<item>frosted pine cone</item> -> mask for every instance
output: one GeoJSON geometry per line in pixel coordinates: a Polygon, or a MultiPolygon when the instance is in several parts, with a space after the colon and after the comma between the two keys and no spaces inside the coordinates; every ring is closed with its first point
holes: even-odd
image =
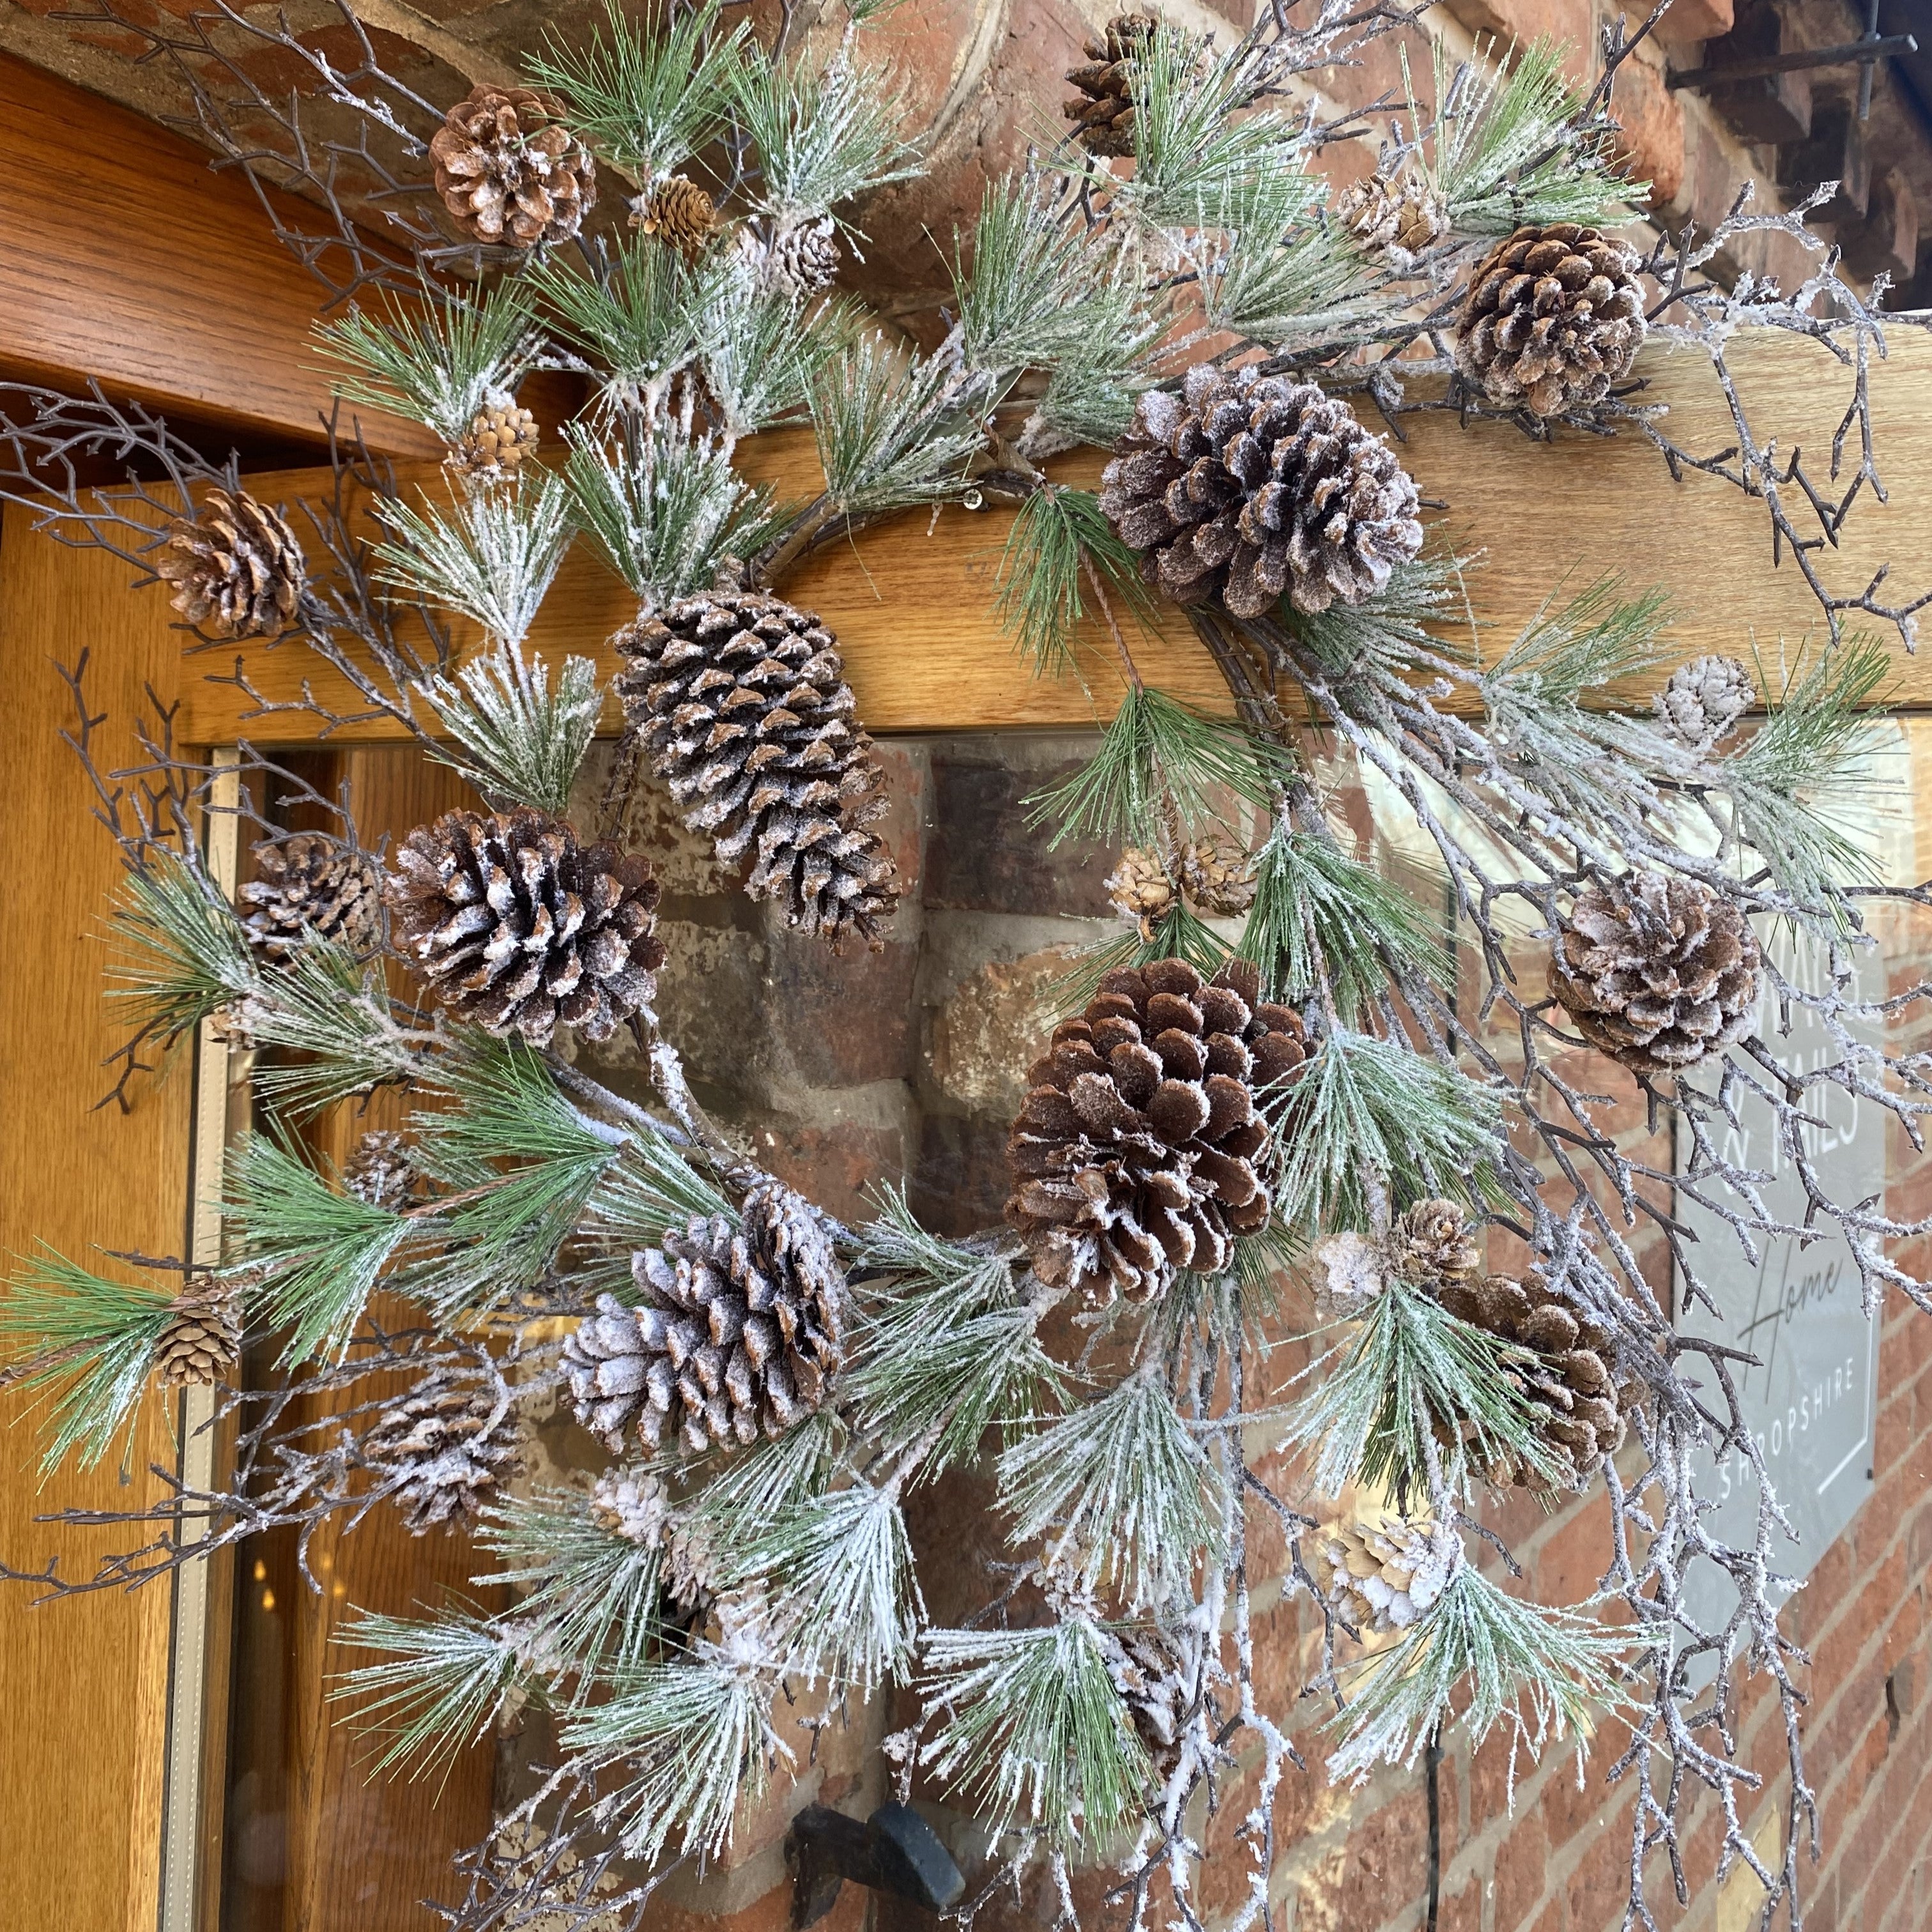
{"type": "Polygon", "coordinates": [[[800,299],[827,288],[836,278],[842,260],[832,218],[826,215],[814,220],[788,220],[768,234],[750,224],[740,230],[736,243],[742,258],[757,280],[765,286],[800,299]]]}
{"type": "Polygon", "coordinates": [[[1448,217],[1442,199],[1425,175],[1414,167],[1404,167],[1393,178],[1378,172],[1346,190],[1336,204],[1336,214],[1343,225],[1369,250],[1398,248],[1411,255],[1419,254],[1432,246],[1448,231],[1448,217]]]}
{"type": "Polygon", "coordinates": [[[1310,1257],[1315,1268],[1315,1292],[1318,1311],[1326,1318],[1354,1319],[1363,1314],[1371,1301],[1384,1290],[1385,1255],[1382,1244],[1358,1232],[1346,1229],[1327,1236],[1315,1245],[1310,1257]]]}
{"type": "Polygon", "coordinates": [[[1318,614],[1336,602],[1358,604],[1384,585],[1394,565],[1416,556],[1423,542],[1416,486],[1381,440],[1364,429],[1346,405],[1310,384],[1245,368],[1230,374],[1204,364],[1188,371],[1181,394],[1151,389],[1139,398],[1134,421],[1103,472],[1101,507],[1128,546],[1143,553],[1143,574],[1178,602],[1216,595],[1236,617],[1262,616],[1286,592],[1298,610],[1318,614]]]}
{"type": "Polygon", "coordinates": [[[1253,904],[1257,886],[1255,857],[1231,839],[1213,835],[1184,845],[1180,854],[1180,882],[1186,896],[1209,917],[1238,917],[1246,914],[1253,904]]]}
{"type": "Polygon", "coordinates": [[[1068,71],[1064,77],[1080,92],[1064,104],[1064,117],[1076,124],[1076,136],[1090,153],[1100,158],[1127,158],[1135,154],[1135,110],[1132,92],[1134,65],[1160,24],[1152,15],[1130,12],[1112,19],[1100,39],[1086,44],[1087,64],[1068,71]]]}
{"type": "Polygon", "coordinates": [[[1678,874],[1641,871],[1582,890],[1552,944],[1549,988],[1591,1045],[1642,1075],[1664,1074],[1690,1065],[1741,1039],[1754,1022],[1760,986],[1761,950],[1742,911],[1708,886],[1678,874]]]}
{"type": "Polygon", "coordinates": [[[1135,1730],[1148,1753],[1156,1784],[1164,1786],[1179,1765],[1184,1752],[1183,1733],[1193,1702],[1190,1681],[1194,1675],[1180,1636],[1156,1627],[1108,1631],[1108,1671],[1114,1688],[1126,1706],[1135,1730]]]}
{"type": "Polygon", "coordinates": [[[601,844],[580,848],[568,823],[532,809],[488,816],[459,810],[407,835],[385,893],[400,927],[398,942],[446,1006],[500,1037],[514,1033],[541,1046],[561,1022],[593,1042],[608,1038],[622,1021],[650,1010],[664,952],[653,929],[660,888],[646,859],[601,844]]]}
{"type": "Polygon", "coordinates": [[[423,1178],[416,1162],[412,1143],[404,1133],[379,1129],[365,1132],[341,1172],[345,1192],[373,1206],[398,1210],[410,1204],[420,1194],[423,1178]]]}
{"type": "Polygon", "coordinates": [[[590,1508],[592,1516],[610,1532],[658,1556],[660,1582],[674,1599],[688,1607],[709,1600],[716,1592],[703,1541],[679,1517],[664,1483],[646,1466],[633,1465],[604,1471],[596,1480],[591,1492],[590,1508]]]}
{"type": "Polygon", "coordinates": [[[848,1288],[830,1239],[808,1203],[778,1183],[767,1179],[746,1196],[738,1230],[725,1217],[695,1218],[634,1259],[633,1272],[644,1301],[632,1309],[605,1295],[566,1343],[562,1362],[574,1409],[586,1425],[616,1450],[632,1431],[655,1444],[668,1422],[693,1450],[775,1436],[819,1407],[842,1363],[848,1288]]]}
{"type": "Polygon", "coordinates": [[[1460,322],[1455,358],[1460,373],[1496,404],[1544,417],[1590,408],[1630,374],[1646,332],[1642,297],[1636,278],[1640,257],[1630,245],[1576,224],[1520,228],[1496,248],[1472,275],[1460,322]]]}
{"type": "Polygon", "coordinates": [[[1758,698],[1750,669],[1736,658],[1714,654],[1704,656],[1677,668],[1653,702],[1664,734],[1695,752],[1705,754],[1728,735],[1758,698]]]}
{"type": "Polygon", "coordinates": [[[619,632],[611,642],[625,664],[617,684],[627,718],[692,830],[711,833],[722,862],[753,860],[746,888],[754,898],[775,898],[784,906],[788,922],[839,944],[854,932],[876,947],[899,892],[891,858],[871,825],[886,810],[883,776],[856,714],[833,636],[814,616],[766,594],[748,592],[688,598],[619,632]]]}
{"type": "Polygon", "coordinates": [[[167,1386],[210,1385],[221,1379],[235,1364],[239,1353],[242,1323],[239,1292],[232,1283],[213,1283],[206,1282],[185,1288],[175,1299],[168,1322],[156,1344],[154,1367],[160,1381],[167,1386]]]}
{"type": "Polygon", "coordinates": [[[1479,1251],[1470,1236],[1465,1210],[1454,1202],[1425,1198],[1397,1217],[1386,1244],[1388,1271],[1432,1293],[1472,1279],[1480,1266],[1479,1251]]]}
{"type": "MultiPolygon", "coordinates": [[[[1558,1471],[1557,1484],[1581,1489],[1624,1438],[1628,1418],[1642,1400],[1642,1384],[1632,1379],[1619,1383],[1612,1370],[1617,1355],[1613,1332],[1533,1280],[1526,1282],[1494,1276],[1446,1284],[1439,1297],[1448,1312],[1510,1343],[1527,1356],[1511,1372],[1540,1418],[1536,1431],[1558,1471]]],[[[1487,1472],[1493,1481],[1546,1487],[1546,1480],[1530,1466],[1510,1462],[1487,1472]]]]}
{"type": "Polygon", "coordinates": [[[1376,1516],[1330,1522],[1312,1534],[1309,1567],[1324,1599],[1337,1616],[1363,1638],[1410,1628],[1436,1602],[1462,1562],[1462,1542],[1454,1528],[1430,1518],[1412,1519],[1380,1512],[1376,1516]]]}
{"type": "Polygon", "coordinates": [[[332,838],[308,833],[257,843],[252,850],[259,877],[240,887],[238,896],[248,910],[243,920],[251,945],[272,961],[280,962],[299,946],[306,932],[361,952],[370,947],[379,934],[380,886],[374,868],[361,853],[332,838]]]}
{"type": "Polygon", "coordinates": [[[234,493],[211,490],[196,517],[172,522],[165,548],[152,566],[158,577],[176,586],[170,603],[188,624],[224,640],[279,635],[294,625],[305,579],[305,560],[290,527],[280,512],[239,490],[234,493]]]}
{"type": "Polygon", "coordinates": [[[1021,1232],[1040,1280],[1099,1300],[1150,1298],[1166,1291],[1178,1268],[1216,1270],[1228,1264],[1233,1237],[1258,1232],[1269,1219],[1274,1162],[1270,1123],[1286,1105],[1283,1088],[1307,1058],[1306,1036],[1298,1013],[1258,1000],[1258,970],[1246,961],[1230,961],[1209,984],[1186,962],[1172,958],[1108,974],[1082,1016],[1056,1028],[1048,1054],[1030,1070],[1030,1093],[1007,1145],[1015,1186],[1006,1216],[1021,1232]]]}
{"type": "Polygon", "coordinates": [[[629,226],[643,233],[652,236],[691,260],[700,255],[719,230],[719,218],[713,197],[700,185],[681,174],[661,178],[632,202],[629,226]]]}
{"type": "Polygon", "coordinates": [[[1103,882],[1111,903],[1123,917],[1138,926],[1144,934],[1150,937],[1153,926],[1172,909],[1178,894],[1160,854],[1146,848],[1124,848],[1115,868],[1103,882]]]}
{"type": "Polygon", "coordinates": [[[459,1527],[476,1518],[483,1505],[494,1498],[518,1450],[512,1392],[493,1368],[481,1371],[440,1365],[406,1397],[382,1412],[360,1444],[364,1462],[401,1508],[410,1533],[420,1536],[434,1526],[459,1527]]]}
{"type": "Polygon", "coordinates": [[[476,242],[524,249],[566,241],[578,232],[596,198],[595,161],[586,147],[560,122],[560,108],[532,90],[484,82],[451,110],[430,144],[436,188],[460,230],[476,242]]]}
{"type": "Polygon", "coordinates": [[[454,446],[447,460],[449,466],[468,481],[484,483],[502,481],[512,474],[540,442],[540,432],[536,417],[530,410],[519,406],[507,391],[493,393],[476,415],[463,439],[454,446]]]}

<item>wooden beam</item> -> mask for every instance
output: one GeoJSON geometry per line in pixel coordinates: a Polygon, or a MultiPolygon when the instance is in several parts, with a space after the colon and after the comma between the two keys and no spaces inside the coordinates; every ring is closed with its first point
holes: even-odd
{"type": "MultiPolygon", "coordinates": [[[[296,438],[317,447],[330,397],[310,332],[322,295],[320,285],[276,240],[254,192],[238,170],[214,170],[208,152],[144,118],[10,56],[0,57],[0,375],[71,390],[95,379],[111,396],[137,399],[254,440],[296,438]]],[[[364,428],[374,446],[394,454],[430,455],[436,446],[421,426],[371,415],[364,428]]],[[[320,214],[284,196],[311,224],[320,214]]]]}
{"type": "MultiPolygon", "coordinates": [[[[1543,607],[1609,574],[1633,592],[1663,587],[1674,608],[1670,634],[1684,654],[1758,650],[1774,665],[1822,628],[1821,613],[1789,554],[1774,570],[1765,506],[1724,482],[1693,471],[1673,483],[1659,454],[1636,434],[1534,443],[1500,424],[1461,428],[1446,415],[1408,418],[1406,456],[1426,494],[1447,502],[1431,519],[1464,554],[1481,553],[1470,590],[1492,656],[1543,607]]],[[[915,512],[826,548],[786,580],[785,595],[820,614],[838,633],[861,714],[874,731],[1081,724],[1111,712],[1121,686],[1114,654],[1096,626],[1082,639],[1082,668],[1088,681],[1029,678],[994,617],[992,588],[1011,514],[947,506],[935,517],[915,512]]],[[[1835,592],[1856,592],[1890,561],[1889,596],[1904,602],[1932,580],[1932,339],[1902,328],[1870,374],[1878,460],[1889,501],[1866,495],[1849,520],[1842,548],[1818,553],[1818,569],[1835,592]]],[[[1766,330],[1732,346],[1738,386],[1760,435],[1777,430],[1778,460],[1798,448],[1820,477],[1851,386],[1848,373],[1817,344],[1766,330]]],[[[615,664],[604,640],[633,614],[622,585],[580,544],[554,585],[532,634],[532,645],[554,659],[573,651],[615,664]]],[[[306,742],[318,727],[292,714],[256,718],[232,682],[238,653],[223,650],[197,655],[184,679],[182,731],[188,742],[306,742]]],[[[1652,351],[1640,365],[1679,445],[1713,456],[1733,440],[1723,395],[1702,352],[1652,351]]],[[[1205,655],[1178,613],[1159,638],[1136,632],[1132,652],[1147,680],[1190,698],[1220,704],[1225,694],[1205,655]]],[[[336,709],[358,709],[352,694],[298,639],[238,653],[257,689],[276,701],[296,698],[304,678],[336,709]]],[[[746,467],[790,496],[809,493],[818,480],[808,439],[787,433],[747,445],[746,467]]],[[[1932,706],[1932,660],[1898,652],[1896,702],[1932,706]]],[[[316,475],[294,472],[258,479],[262,493],[286,500],[320,488],[316,475]]],[[[1089,452],[1065,466],[1068,480],[1094,481],[1101,459],[1089,452]]],[[[350,739],[396,736],[379,724],[340,734],[350,739]]],[[[153,622],[167,622],[167,607],[151,595],[153,622]]]]}

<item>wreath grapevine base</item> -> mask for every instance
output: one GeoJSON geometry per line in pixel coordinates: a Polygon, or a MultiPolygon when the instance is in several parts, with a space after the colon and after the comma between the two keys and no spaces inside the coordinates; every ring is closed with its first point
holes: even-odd
{"type": "Polygon", "coordinates": [[[550,1713],[559,1762],[460,1861],[442,1910],[461,1931],[635,1925],[669,1870],[721,1855],[752,1796],[784,1777],[780,1700],[836,1720],[890,1687],[909,1691],[911,1725],[886,1741],[900,1796],[920,1788],[971,1814],[993,1846],[962,1910],[1043,1862],[1064,1915],[1076,1864],[1110,1869],[1098,1911],[1191,1924],[1202,1856],[1198,1799],[1244,1760],[1253,1809],[1222,1855],[1253,1866],[1234,1932],[1267,1911],[1273,1804],[1284,1778],[1363,1776],[1437,1748],[1445,1726],[1532,1753],[1589,1743],[1604,1775],[1636,1786],[1628,1923],[1687,1900],[1681,1834],[1695,1796],[1797,1923],[1816,1809],[1800,1757],[1799,1654],[1778,1628],[1782,1523],[1734,1379],[1737,1350],[1674,1324],[1641,1249],[1667,1255],[1679,1310],[1717,1312],[1671,1207],[1689,1199],[1728,1223],[1748,1256],[1777,1238],[1842,1237],[1874,1312],[1886,1286],[1932,1309],[1888,1248],[1928,1230],[1832,1197],[1802,1131],[1834,1086],[1883,1111],[1919,1146],[1922,1058],[1867,1043],[1926,998],[1916,985],[1880,1006],[1859,991],[1873,902],[1928,890],[1879,884],[1830,815],[1862,778],[1890,627],[1907,646],[1923,602],[1833,596],[1814,566],[1867,488],[1876,490],[1864,376],[1881,317],[1820,254],[1790,292],[1707,278],[1738,237],[1805,212],[1760,214],[1744,198],[1709,236],[1627,241],[1642,190],[1615,164],[1612,88],[1634,41],[1611,34],[1586,96],[1564,84],[1558,50],[1454,63],[1436,46],[1430,86],[1341,121],[1310,110],[1322,74],[1417,16],[1318,5],[1213,45],[1144,14],[1116,20],[1070,76],[1065,137],[988,190],[944,309],[897,326],[866,314],[834,278],[860,245],[854,205],[915,170],[864,16],[761,45],[730,9],[674,5],[653,34],[614,16],[460,103],[433,102],[387,75],[353,14],[332,65],[284,25],[220,5],[155,30],[109,12],[194,92],[202,133],[230,163],[306,196],[269,207],[329,295],[320,340],[345,409],[412,417],[448,451],[445,487],[406,496],[340,410],[331,427],[337,489],[294,516],[251,495],[149,414],[98,396],[8,390],[3,435],[50,492],[22,496],[57,538],[105,546],[212,644],[284,635],[476,788],[487,808],[359,840],[354,814],[245,744],[236,768],[179,754],[164,718],[136,769],[102,770],[82,659],[75,741],[126,861],[120,988],[139,1016],[119,1060],[122,1096],[157,1051],[208,1022],[255,1054],[263,1126],[234,1149],[224,1259],[141,1262],[136,1280],[56,1258],[14,1284],[4,1316],[15,1380],[50,1396],[50,1459],[99,1458],[152,1383],[216,1384],[216,1424],[236,1432],[232,1470],[126,1519],[146,1540],[53,1593],[140,1586],[274,1527],[316,1529],[392,1505],[418,1534],[472,1528],[512,1606],[365,1618],[360,1717],[383,1728],[384,1764],[436,1761],[534,1701],[550,1713]],[[848,949],[878,942],[904,886],[878,830],[884,783],[834,634],[784,597],[805,558],[877,519],[962,500],[1012,506],[1000,607],[1034,670],[1064,675],[1076,626],[1096,614],[1118,647],[1126,694],[1090,763],[1037,801],[1042,842],[1078,832],[1112,841],[1121,935],[1080,964],[1012,1132],[1007,1223],[965,1240],[920,1228],[893,1188],[868,1225],[846,1226],[764,1170],[696,1101],[656,1012],[659,882],[624,832],[634,788],[661,784],[690,830],[800,932],[848,949]],[[1820,646],[1783,690],[1731,655],[1671,670],[1654,707],[1585,708],[1671,656],[1660,599],[1594,584],[1554,598],[1506,650],[1457,642],[1466,595],[1481,597],[1460,559],[1424,524],[1396,428],[1418,410],[1466,419],[1469,460],[1517,461],[1530,436],[1643,438],[1760,501],[1784,555],[1817,593],[1820,646]],[[1814,338],[1850,382],[1849,487],[1830,496],[1748,421],[1724,360],[1738,331],[1773,326],[1814,338]],[[569,812],[608,693],[590,659],[546,667],[525,639],[574,543],[604,557],[638,602],[614,640],[623,724],[615,778],[596,823],[569,812]],[[1324,1764],[1258,1693],[1246,1552],[1262,1522],[1321,1634],[1324,1764]],[[928,1617],[904,1499],[916,1486],[976,1470],[996,1497],[986,1603],[950,1628],[928,1617]],[[1514,1582],[1498,1498],[1607,1489],[1604,1582],[1588,1603],[1542,1603],[1514,1582]],[[1448,934],[1360,854],[1338,817],[1334,774],[1366,774],[1436,856],[1474,983],[1458,990],[1448,934]],[[1647,340],[1706,358],[1736,419],[1733,448],[1679,448],[1646,401],[1637,351],[1647,340]],[[1782,1863],[1766,1865],[1742,1821],[1756,1778],[1739,1759],[1739,1675],[1765,1680],[1790,1746],[1782,1863]],[[610,1466],[580,1486],[514,1487],[520,1402],[554,1396],[608,1448],[610,1466]],[[1226,680],[1232,716],[1210,716],[1142,677],[1121,620],[1190,627],[1226,680]],[[301,1131],[320,1111],[384,1088],[410,1096],[406,1131],[370,1133],[339,1173],[303,1154],[301,1131]],[[1768,1208],[1724,1130],[1747,1106],[1770,1121],[1811,1213],[1801,1230],[1768,1208]],[[823,487],[780,503],[734,459],[747,437],[809,424],[823,487]],[[1620,1147],[1599,1079],[1633,1081],[1680,1154],[1673,1172],[1620,1147]],[[1722,1541],[1699,1472],[1734,1456],[1759,1478],[1751,1538],[1722,1541]],[[649,1066],[641,1106],[574,1064],[572,1040],[630,1037],[649,1066]],[[238,810],[259,836],[241,904],[208,856],[210,814],[238,810]],[[582,408],[546,436],[518,392],[532,370],[580,380],[582,408]],[[1374,130],[1384,136],[1367,182],[1331,195],[1322,152],[1374,130]],[[80,488],[76,464],[102,454],[144,458],[160,483],[80,488]],[[1731,1580],[1735,1607],[1700,1624],[1682,1586],[1700,1558],[1731,1580]],[[1816,986],[1793,983],[1766,940],[1803,934],[1825,964],[1816,986]],[[1096,491],[1057,483],[1044,466],[1082,446],[1106,451],[1096,491]],[[1832,1042],[1802,1072],[1774,1056],[1795,1012],[1832,1042]],[[1265,1366],[1282,1341],[1316,1336],[1313,1366],[1283,1392],[1265,1366]],[[271,48],[304,76],[272,98],[249,77],[271,48]],[[260,814],[272,788],[322,828],[289,834],[260,814]],[[1285,1451],[1314,1514],[1263,1480],[1285,1451]],[[379,1289],[416,1311],[394,1330],[370,1314],[379,1289]],[[278,1363],[268,1387],[241,1387],[238,1362],[278,1363]]]}

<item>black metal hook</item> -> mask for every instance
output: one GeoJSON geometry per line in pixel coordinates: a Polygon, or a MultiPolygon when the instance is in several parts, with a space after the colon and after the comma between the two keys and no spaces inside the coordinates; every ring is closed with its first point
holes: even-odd
{"type": "Polygon", "coordinates": [[[957,1904],[966,1889],[964,1876],[930,1825],[909,1806],[893,1801],[881,1806],[863,1822],[821,1804],[808,1805],[794,1818],[784,1850],[795,1883],[792,1924],[800,1932],[830,1912],[846,1880],[909,1899],[937,1912],[957,1904]]]}

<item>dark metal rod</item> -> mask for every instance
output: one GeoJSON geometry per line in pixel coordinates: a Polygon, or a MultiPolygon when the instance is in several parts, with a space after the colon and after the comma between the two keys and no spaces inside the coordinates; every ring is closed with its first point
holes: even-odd
{"type": "Polygon", "coordinates": [[[1737,81],[1780,73],[1858,62],[1868,67],[1880,58],[1917,52],[1918,43],[1911,34],[1877,37],[1824,48],[1748,59],[1714,67],[1704,67],[1667,75],[1666,88],[1705,90],[1737,81]]]}

